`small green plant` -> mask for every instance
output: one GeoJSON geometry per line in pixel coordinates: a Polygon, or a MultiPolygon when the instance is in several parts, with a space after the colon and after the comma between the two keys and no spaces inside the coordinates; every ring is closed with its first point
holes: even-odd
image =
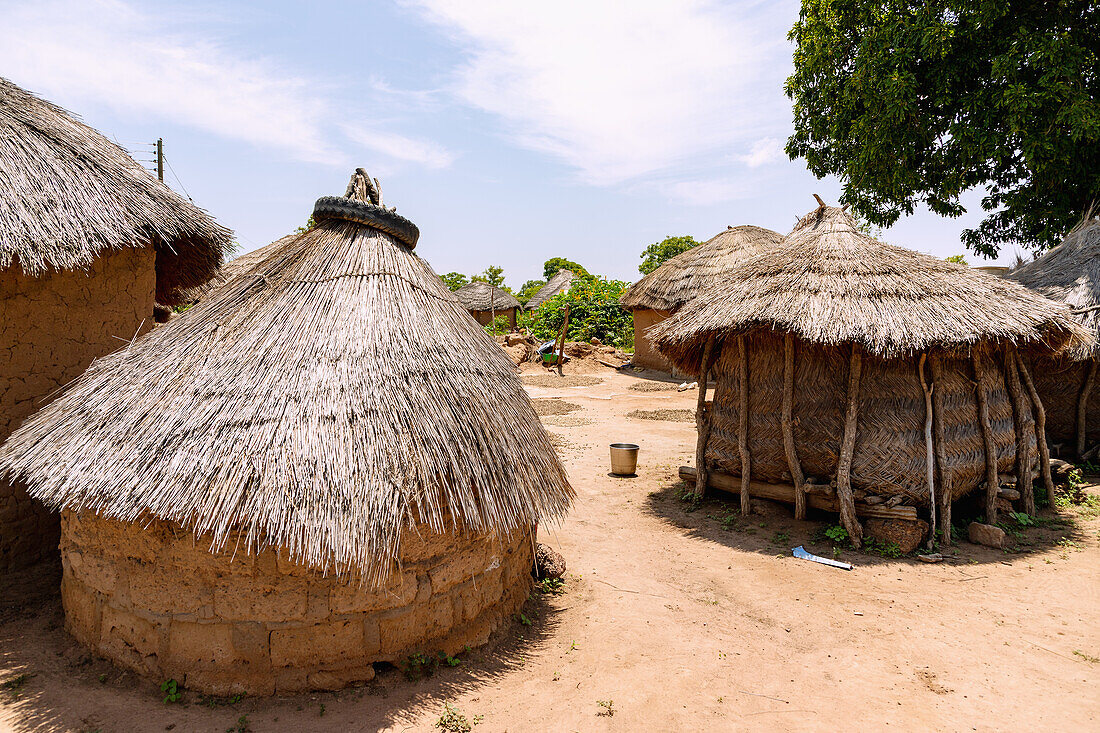
{"type": "Polygon", "coordinates": [[[1029,515],[1023,512],[1013,512],[1008,515],[1021,527],[1031,527],[1036,526],[1035,520],[1029,515]]]}
{"type": "Polygon", "coordinates": [[[613,700],[597,700],[597,705],[603,709],[596,714],[599,716],[612,717],[616,712],[613,706],[613,700]]]}
{"type": "Polygon", "coordinates": [[[559,578],[544,578],[535,584],[540,593],[548,595],[561,595],[565,592],[564,581],[559,578]]]}
{"type": "Polygon", "coordinates": [[[458,666],[462,664],[462,660],[456,657],[454,657],[441,653],[440,652],[441,662],[445,665],[449,667],[454,667],[458,666]]]}
{"type": "Polygon", "coordinates": [[[445,702],[443,713],[436,723],[436,727],[448,733],[468,733],[483,720],[483,716],[477,715],[469,719],[457,708],[445,702]]]}
{"type": "Polygon", "coordinates": [[[516,614],[517,619],[522,625],[527,626],[533,625],[531,619],[522,613],[516,614]]]}
{"type": "Polygon", "coordinates": [[[323,717],[324,716],[326,711],[326,707],[324,703],[319,704],[319,717],[323,717]]]}
{"type": "Polygon", "coordinates": [[[878,540],[869,537],[864,539],[864,551],[871,553],[876,554],[882,557],[892,559],[901,557],[903,554],[899,545],[895,542],[878,540]]]}
{"type": "Polygon", "coordinates": [[[182,697],[182,687],[173,679],[168,679],[161,684],[160,689],[164,694],[163,703],[177,703],[182,697]]]}
{"type": "Polygon", "coordinates": [[[846,544],[849,540],[849,536],[847,531],[843,526],[836,525],[826,529],[824,533],[826,537],[835,543],[840,544],[846,544]]]}
{"type": "Polygon", "coordinates": [[[407,657],[403,669],[406,678],[410,681],[416,681],[431,676],[434,672],[439,660],[435,657],[421,653],[415,653],[407,657]]]}
{"type": "Polygon", "coordinates": [[[788,531],[776,531],[773,535],[770,541],[771,543],[780,545],[788,543],[790,539],[790,535],[788,531]]]}
{"type": "Polygon", "coordinates": [[[226,733],[251,733],[250,721],[247,715],[241,715],[238,719],[235,725],[226,729],[226,733]]]}
{"type": "Polygon", "coordinates": [[[32,673],[22,673],[4,682],[0,687],[14,696],[18,696],[21,692],[28,681],[36,675],[32,673]]]}
{"type": "Polygon", "coordinates": [[[98,677],[99,682],[102,684],[102,683],[106,683],[107,679],[107,674],[103,673],[101,673],[98,677]]]}
{"type": "Polygon", "coordinates": [[[574,651],[578,649],[578,647],[575,640],[572,640],[571,643],[570,647],[567,653],[574,651]]]}
{"type": "Polygon", "coordinates": [[[1073,654],[1081,658],[1087,662],[1091,664],[1095,664],[1100,663],[1100,658],[1085,653],[1079,650],[1073,650],[1073,654]]]}

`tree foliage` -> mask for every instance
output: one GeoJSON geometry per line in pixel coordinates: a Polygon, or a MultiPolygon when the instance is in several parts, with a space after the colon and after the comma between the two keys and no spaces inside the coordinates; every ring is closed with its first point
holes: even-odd
{"type": "Polygon", "coordinates": [[[544,262],[544,277],[548,280],[561,269],[570,269],[575,275],[583,277],[591,277],[586,269],[582,266],[565,258],[559,257],[554,257],[544,262]]]}
{"type": "Polygon", "coordinates": [[[466,275],[456,272],[449,272],[441,276],[441,278],[446,286],[452,291],[457,290],[470,282],[466,275]]]}
{"type": "Polygon", "coordinates": [[[605,344],[621,347],[633,346],[633,323],[631,314],[621,306],[618,300],[629,284],[621,281],[608,280],[602,277],[590,277],[575,280],[567,292],[558,293],[530,313],[526,324],[538,338],[551,339],[558,335],[563,323],[566,304],[570,306],[570,320],[567,339],[574,341],[587,341],[595,337],[605,344]]]}
{"type": "Polygon", "coordinates": [[[637,269],[644,275],[651,273],[666,261],[700,244],[691,235],[686,236],[670,236],[661,241],[649,245],[640,255],[642,262],[637,269]]]}
{"type": "Polygon", "coordinates": [[[815,176],[837,175],[845,185],[844,199],[875,224],[888,226],[922,202],[938,214],[955,217],[965,212],[959,196],[970,188],[985,187],[982,208],[989,214],[977,227],[962,234],[967,248],[984,256],[995,256],[1002,244],[1015,243],[1031,248],[1048,247],[1061,239],[1100,193],[1100,3],[1088,0],[803,0],[801,16],[789,35],[795,43],[794,72],[786,82],[786,92],[794,101],[795,130],[785,148],[792,158],[802,156],[815,176]]]}
{"type": "Polygon", "coordinates": [[[525,282],[516,295],[517,299],[525,305],[538,291],[542,286],[546,284],[546,280],[529,280],[525,282]]]}
{"type": "Polygon", "coordinates": [[[477,281],[486,282],[492,285],[507,290],[511,291],[504,286],[503,268],[496,265],[490,265],[481,273],[471,276],[471,281],[477,281]]]}

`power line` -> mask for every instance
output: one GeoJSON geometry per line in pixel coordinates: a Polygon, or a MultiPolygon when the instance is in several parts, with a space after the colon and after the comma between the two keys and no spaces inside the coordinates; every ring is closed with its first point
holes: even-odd
{"type": "Polygon", "coordinates": [[[166,157],[162,155],[163,160],[168,166],[169,170],[179,186],[189,200],[193,202],[192,198],[174,170],[170,162],[166,157]]]}

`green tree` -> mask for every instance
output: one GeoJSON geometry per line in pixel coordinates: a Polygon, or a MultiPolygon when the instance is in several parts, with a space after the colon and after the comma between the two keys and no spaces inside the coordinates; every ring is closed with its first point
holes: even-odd
{"type": "Polygon", "coordinates": [[[1058,243],[1100,193],[1100,4],[1090,0],[803,0],[800,17],[789,34],[795,45],[794,72],[786,82],[786,93],[794,102],[795,131],[785,147],[791,158],[802,157],[816,176],[837,175],[845,185],[843,199],[875,224],[888,226],[922,202],[939,215],[957,217],[965,212],[959,196],[969,189],[984,187],[986,194],[980,205],[989,215],[976,227],[962,233],[967,248],[984,256],[995,256],[1007,242],[1035,249],[1058,243]]]}
{"type": "Polygon", "coordinates": [[[475,281],[486,282],[509,292],[512,291],[504,285],[503,267],[494,265],[490,265],[481,273],[471,276],[471,281],[475,281]]]}
{"type": "Polygon", "coordinates": [[[666,261],[700,244],[693,237],[689,236],[670,236],[659,242],[654,243],[645,248],[641,255],[642,262],[638,269],[644,275],[651,273],[666,261]]]}
{"type": "Polygon", "coordinates": [[[517,299],[522,303],[526,304],[538,291],[542,286],[546,284],[546,280],[530,280],[525,282],[516,295],[517,299]]]}
{"type": "Polygon", "coordinates": [[[556,337],[562,327],[566,303],[570,305],[570,319],[567,340],[578,341],[587,341],[594,337],[606,344],[624,348],[633,347],[634,337],[632,315],[621,306],[619,299],[629,284],[621,281],[610,281],[600,276],[575,280],[569,291],[556,294],[530,313],[525,323],[538,338],[549,339],[556,337]]]}
{"type": "Polygon", "coordinates": [[[956,263],[957,264],[968,265],[967,261],[965,258],[965,256],[960,254],[961,255],[954,255],[946,257],[945,260],[948,262],[956,263]]]}
{"type": "Polygon", "coordinates": [[[446,286],[452,291],[454,291],[468,284],[469,280],[466,275],[456,272],[449,272],[444,275],[440,276],[446,286]]]}
{"type": "Polygon", "coordinates": [[[559,257],[554,257],[544,262],[544,277],[548,280],[561,269],[570,269],[575,275],[583,277],[591,277],[586,269],[582,266],[565,258],[559,257]]]}

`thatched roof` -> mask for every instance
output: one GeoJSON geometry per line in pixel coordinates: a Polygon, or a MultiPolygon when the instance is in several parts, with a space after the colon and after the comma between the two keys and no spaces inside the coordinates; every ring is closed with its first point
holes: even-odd
{"type": "Polygon", "coordinates": [[[104,250],[152,245],[156,248],[157,301],[169,305],[178,304],[180,291],[201,285],[213,275],[226,255],[232,251],[231,232],[155,178],[121,148],[56,105],[43,100],[5,79],[0,77],[0,270],[16,265],[30,276],[38,276],[50,270],[82,269],[104,250]]]}
{"type": "Polygon", "coordinates": [[[684,369],[698,366],[703,344],[709,336],[723,336],[766,326],[820,344],[858,343],[879,357],[899,356],[931,348],[967,348],[983,340],[1007,340],[1021,345],[1044,344],[1049,348],[1076,347],[1091,343],[1091,336],[1071,319],[1069,309],[1004,279],[972,271],[964,266],[880,242],[860,231],[852,217],[839,208],[823,206],[805,216],[777,246],[740,262],[671,318],[651,328],[648,333],[662,351],[684,369]]]}
{"type": "MultiPolygon", "coordinates": [[[[360,568],[367,579],[379,583],[389,571],[415,518],[436,530],[509,531],[563,516],[573,496],[567,477],[507,355],[471,318],[426,262],[386,232],[343,218],[319,218],[319,223],[178,319],[95,363],[68,391],[22,425],[0,449],[0,474],[24,477],[33,496],[52,506],[94,511],[109,518],[140,522],[152,517],[180,522],[197,533],[211,532],[218,546],[238,527],[258,544],[285,547],[295,559],[319,568],[360,568]]],[[[396,213],[346,198],[345,206],[394,219],[396,213]]]]}
{"type": "Polygon", "coordinates": [[[722,279],[726,271],[746,257],[774,247],[782,237],[777,232],[754,226],[745,225],[729,228],[703,243],[672,258],[628,288],[620,298],[621,305],[628,310],[647,309],[674,311],[691,300],[706,287],[722,279]]]}
{"type": "Polygon", "coordinates": [[[458,300],[468,311],[488,311],[492,310],[503,311],[520,307],[520,303],[514,296],[499,288],[488,283],[480,281],[473,281],[456,290],[454,294],[458,300]]]}
{"type": "Polygon", "coordinates": [[[1067,304],[1074,312],[1074,318],[1095,335],[1100,337],[1100,218],[1092,218],[1082,222],[1058,245],[1038,258],[1010,272],[1006,277],[1015,280],[1053,300],[1067,304]]]}
{"type": "Polygon", "coordinates": [[[220,267],[213,277],[201,286],[187,290],[181,297],[183,302],[196,303],[206,299],[216,290],[238,277],[247,273],[254,267],[281,247],[297,237],[297,232],[282,237],[266,245],[228,260],[220,267]]]}
{"type": "Polygon", "coordinates": [[[572,270],[565,269],[559,269],[537,292],[528,301],[524,307],[528,309],[534,309],[538,307],[547,300],[564,291],[568,291],[576,277],[572,270]]]}

